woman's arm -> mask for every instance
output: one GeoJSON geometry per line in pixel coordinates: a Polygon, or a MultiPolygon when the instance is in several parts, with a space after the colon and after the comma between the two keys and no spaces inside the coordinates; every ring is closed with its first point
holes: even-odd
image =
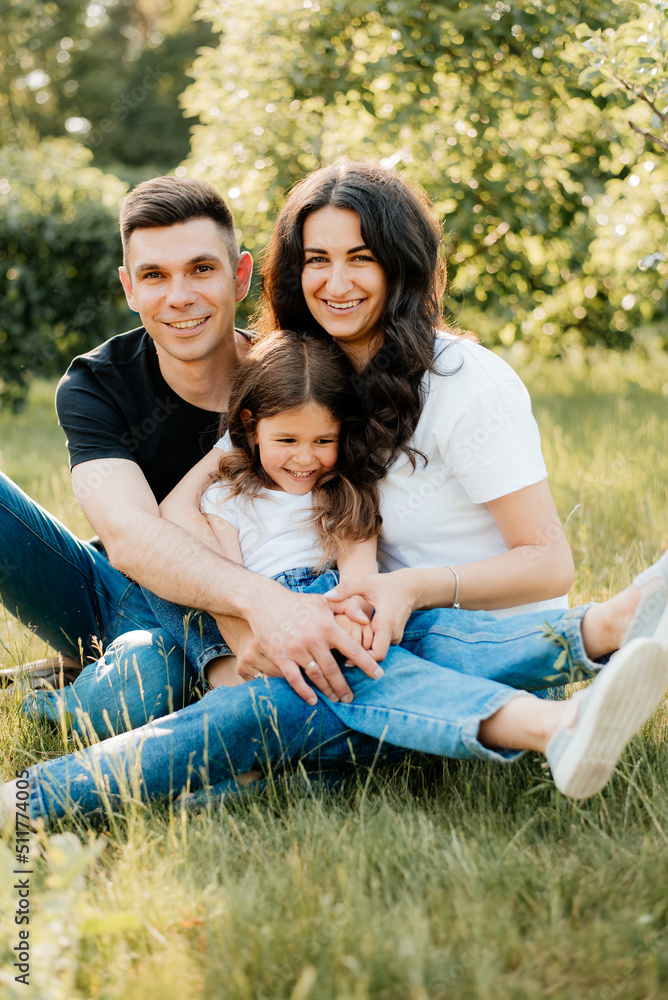
{"type": "MultiPolygon", "coordinates": [[[[507,552],[477,562],[455,566],[459,581],[458,603],[462,608],[491,610],[552,598],[557,592],[565,593],[571,586],[574,572],[572,556],[547,484],[546,480],[487,503],[508,547],[507,552]]],[[[362,596],[375,607],[373,655],[383,659],[390,644],[400,642],[407,619],[413,611],[423,608],[448,607],[455,601],[456,575],[447,567],[434,568],[408,568],[389,573],[343,581],[328,597],[335,613],[340,610],[340,604],[355,594],[362,596]]]]}
{"type": "MultiPolygon", "coordinates": [[[[573,583],[574,567],[571,551],[553,501],[547,480],[491,501],[486,505],[492,514],[508,548],[507,552],[476,562],[455,567],[460,581],[458,602],[462,608],[492,610],[545,600],[567,592],[573,583]]],[[[413,610],[447,606],[453,603],[455,594],[455,576],[449,568],[402,570],[409,575],[413,610]]]]}

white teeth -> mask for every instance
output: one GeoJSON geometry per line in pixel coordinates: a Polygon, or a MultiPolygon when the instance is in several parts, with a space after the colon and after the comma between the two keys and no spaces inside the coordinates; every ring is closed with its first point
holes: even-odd
{"type": "Polygon", "coordinates": [[[329,306],[334,309],[342,311],[355,307],[361,303],[362,299],[356,299],[343,303],[339,303],[326,300],[328,305],[329,306]]]}
{"type": "Polygon", "coordinates": [[[312,470],[308,472],[298,472],[290,470],[286,470],[291,476],[298,478],[307,478],[311,476],[315,470],[312,470]]]}
{"type": "Polygon", "coordinates": [[[171,326],[177,329],[187,329],[192,328],[202,323],[205,317],[201,317],[196,319],[187,321],[177,322],[170,323],[171,326]]]}

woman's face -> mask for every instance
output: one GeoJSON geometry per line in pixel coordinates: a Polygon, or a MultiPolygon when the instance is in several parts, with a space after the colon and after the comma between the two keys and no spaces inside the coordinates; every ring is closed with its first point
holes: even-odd
{"type": "Polygon", "coordinates": [[[382,344],[382,333],[379,324],[386,298],[386,280],[384,271],[371,252],[364,244],[358,215],[354,211],[327,206],[314,212],[307,217],[303,225],[304,264],[302,274],[302,288],[307,306],[318,323],[345,349],[358,369],[362,368],[382,344]]]}

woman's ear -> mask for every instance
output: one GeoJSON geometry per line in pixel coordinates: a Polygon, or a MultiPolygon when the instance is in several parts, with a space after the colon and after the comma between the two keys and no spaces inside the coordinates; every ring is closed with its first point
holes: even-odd
{"type": "Polygon", "coordinates": [[[247,408],[245,408],[240,411],[239,416],[243,423],[246,424],[248,420],[252,417],[252,412],[247,408]]]}

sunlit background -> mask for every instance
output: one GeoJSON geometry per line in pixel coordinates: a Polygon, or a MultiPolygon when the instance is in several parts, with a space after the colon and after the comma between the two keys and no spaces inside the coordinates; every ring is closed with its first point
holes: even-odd
{"type": "MultiPolygon", "coordinates": [[[[342,156],[375,158],[427,188],[444,223],[450,285],[446,304],[455,322],[477,331],[487,344],[504,346],[520,361],[536,354],[561,355],[593,344],[619,348],[667,341],[668,87],[668,16],[660,0],[638,4],[608,1],[575,3],[384,0],[202,0],[55,2],[10,0],[1,26],[0,163],[0,399],[19,401],[33,376],[58,374],[73,355],[134,324],[119,294],[118,204],[129,186],[158,172],[206,178],[218,187],[233,207],[243,246],[257,256],[266,242],[283,193],[303,173],[342,156]]],[[[252,312],[253,297],[239,311],[242,324],[252,312]]]]}

